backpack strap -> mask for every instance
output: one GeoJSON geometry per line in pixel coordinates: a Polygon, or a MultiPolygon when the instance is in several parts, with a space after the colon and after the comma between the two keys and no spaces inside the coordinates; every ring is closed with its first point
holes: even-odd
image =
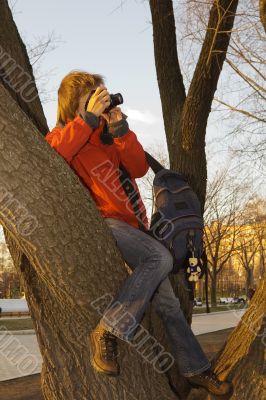
{"type": "Polygon", "coordinates": [[[145,150],[145,154],[146,160],[149,165],[155,174],[160,171],[160,170],[165,169],[158,161],[147,152],[145,150]]]}
{"type": "Polygon", "coordinates": [[[138,202],[139,199],[139,195],[135,189],[131,180],[131,178],[128,172],[122,163],[120,161],[119,167],[120,173],[121,171],[119,178],[122,186],[129,199],[132,206],[139,225],[139,229],[145,232],[147,232],[148,231],[143,222],[141,216],[142,215],[139,209],[138,202]]]}

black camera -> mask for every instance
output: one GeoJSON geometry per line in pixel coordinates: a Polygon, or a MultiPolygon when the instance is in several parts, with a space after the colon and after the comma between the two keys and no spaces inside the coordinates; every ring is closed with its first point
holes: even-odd
{"type": "Polygon", "coordinates": [[[108,112],[113,108],[123,103],[123,98],[121,94],[119,93],[115,93],[117,94],[110,94],[110,98],[111,102],[109,107],[108,108],[104,110],[104,112],[108,112]]]}
{"type": "MultiPolygon", "coordinates": [[[[110,94],[110,102],[111,100],[109,107],[104,110],[105,113],[110,111],[113,108],[123,103],[123,98],[121,94],[119,93],[115,93],[117,94],[110,94]]],[[[85,112],[87,109],[87,107],[90,99],[93,94],[94,94],[95,90],[93,91],[92,91],[85,104],[85,112]]]]}

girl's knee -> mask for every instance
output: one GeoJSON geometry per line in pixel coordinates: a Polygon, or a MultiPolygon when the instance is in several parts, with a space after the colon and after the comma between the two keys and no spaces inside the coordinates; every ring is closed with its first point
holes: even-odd
{"type": "Polygon", "coordinates": [[[160,249],[160,255],[161,265],[164,270],[168,273],[173,269],[173,265],[174,261],[173,257],[171,253],[166,247],[162,246],[160,249]]]}

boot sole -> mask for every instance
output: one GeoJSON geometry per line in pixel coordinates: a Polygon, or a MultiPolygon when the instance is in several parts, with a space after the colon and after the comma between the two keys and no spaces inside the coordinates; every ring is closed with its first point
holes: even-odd
{"type": "Polygon", "coordinates": [[[207,387],[198,384],[190,383],[189,381],[189,385],[193,388],[198,389],[203,389],[207,391],[209,395],[216,396],[220,399],[218,400],[229,400],[232,395],[234,392],[234,388],[231,389],[228,393],[224,394],[216,394],[210,391],[207,387]]]}
{"type": "Polygon", "coordinates": [[[99,373],[114,377],[116,377],[120,375],[120,369],[117,374],[111,371],[102,369],[96,362],[93,356],[94,350],[95,350],[94,339],[92,335],[92,334],[89,335],[90,353],[90,362],[94,369],[99,373]]]}

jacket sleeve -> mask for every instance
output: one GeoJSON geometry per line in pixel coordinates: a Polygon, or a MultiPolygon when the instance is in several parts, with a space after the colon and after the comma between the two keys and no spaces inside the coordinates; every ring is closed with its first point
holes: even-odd
{"type": "Polygon", "coordinates": [[[114,142],[118,151],[119,151],[122,164],[124,165],[131,177],[135,178],[139,178],[145,175],[149,169],[149,165],[146,160],[144,149],[138,140],[136,134],[128,128],[126,133],[120,136],[114,138],[114,142]]]}
{"type": "Polygon", "coordinates": [[[73,121],[71,121],[62,128],[57,127],[47,134],[45,138],[48,143],[69,163],[75,155],[83,146],[89,139],[94,129],[89,125],[78,115],[73,121]]]}

